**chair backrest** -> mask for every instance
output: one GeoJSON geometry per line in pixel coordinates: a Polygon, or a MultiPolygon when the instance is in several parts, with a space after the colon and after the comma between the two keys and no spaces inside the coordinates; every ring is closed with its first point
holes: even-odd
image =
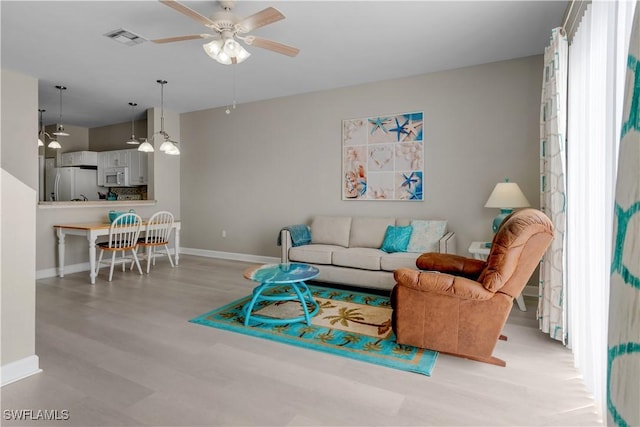
{"type": "Polygon", "coordinates": [[[172,213],[167,211],[160,211],[153,214],[149,219],[146,226],[145,243],[158,244],[163,243],[167,243],[174,223],[174,217],[172,213]]]}
{"type": "Polygon", "coordinates": [[[128,249],[136,246],[140,231],[142,222],[142,220],[140,216],[134,213],[123,213],[114,219],[114,220],[111,224],[109,234],[109,248],[116,249],[128,249]]]}
{"type": "Polygon", "coordinates": [[[487,265],[477,280],[488,290],[494,292],[500,291],[515,298],[521,293],[547,249],[553,238],[554,229],[551,220],[539,210],[529,208],[517,211],[509,215],[502,223],[493,240],[490,253],[487,259],[487,265]]]}

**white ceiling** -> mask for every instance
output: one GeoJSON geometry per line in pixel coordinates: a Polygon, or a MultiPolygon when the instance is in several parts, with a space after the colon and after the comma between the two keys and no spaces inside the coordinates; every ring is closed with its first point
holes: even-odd
{"type": "MultiPolygon", "coordinates": [[[[131,47],[120,44],[102,35],[121,27],[149,39],[210,32],[202,25],[156,1],[1,1],[1,67],[39,78],[39,106],[47,110],[43,117],[46,124],[58,122],[60,97],[55,84],[69,87],[63,94],[63,123],[77,126],[94,127],[130,121],[131,117],[130,101],[138,102],[138,116],[148,107],[160,107],[160,78],[168,81],[164,91],[165,108],[180,113],[228,105],[234,101],[234,72],[236,81],[235,98],[239,105],[248,102],[408,76],[543,53],[552,28],[560,25],[568,1],[239,1],[233,11],[242,18],[273,5],[286,16],[284,20],[256,30],[251,34],[297,47],[302,51],[293,58],[255,47],[246,47],[253,55],[243,63],[235,66],[222,65],[209,58],[201,48],[205,41],[197,40],[161,45],[147,42],[131,47]]],[[[221,8],[216,1],[184,1],[185,5],[208,17],[221,8]]]]}

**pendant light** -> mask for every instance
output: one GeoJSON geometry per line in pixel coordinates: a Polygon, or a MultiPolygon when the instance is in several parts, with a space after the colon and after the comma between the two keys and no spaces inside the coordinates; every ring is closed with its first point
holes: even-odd
{"type": "Polygon", "coordinates": [[[127,142],[126,140],[126,144],[135,145],[137,145],[141,143],[136,139],[134,129],[134,120],[135,116],[134,111],[136,105],[137,107],[137,103],[131,102],[127,103],[131,106],[132,113],[131,126],[131,137],[127,142]]]}
{"type": "MultiPolygon", "coordinates": [[[[156,134],[162,135],[164,139],[159,149],[160,151],[164,152],[169,155],[179,155],[180,151],[177,146],[178,142],[173,140],[164,129],[164,97],[163,93],[164,89],[164,85],[168,83],[166,80],[157,80],[157,83],[161,85],[161,131],[154,133],[151,137],[152,141],[156,134]]],[[[142,147],[145,144],[142,144],[138,149],[143,152],[142,147]]]]}
{"type": "Polygon", "coordinates": [[[46,111],[47,110],[42,109],[38,109],[39,113],[39,126],[40,128],[38,132],[38,147],[44,147],[44,141],[43,141],[48,135],[45,131],[42,117],[42,113],[46,111]]]}
{"type": "Polygon", "coordinates": [[[57,128],[55,132],[53,132],[53,135],[60,136],[69,136],[69,133],[66,132],[62,123],[62,91],[67,89],[67,87],[60,85],[56,85],[58,86],[54,86],[59,90],[59,101],[60,99],[59,107],[60,105],[59,112],[59,122],[57,126],[57,128]]]}
{"type": "Polygon", "coordinates": [[[63,148],[57,140],[52,138],[45,130],[44,123],[42,118],[42,114],[47,110],[39,109],[40,117],[40,125],[41,129],[39,132],[38,143],[38,147],[46,145],[44,143],[47,137],[51,140],[47,146],[47,147],[53,149],[58,149],[63,148]]]}

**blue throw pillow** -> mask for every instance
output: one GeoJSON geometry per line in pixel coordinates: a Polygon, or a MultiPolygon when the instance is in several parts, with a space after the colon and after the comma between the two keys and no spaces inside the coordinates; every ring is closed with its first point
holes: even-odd
{"type": "Polygon", "coordinates": [[[407,247],[412,233],[412,226],[388,226],[385,235],[381,250],[388,253],[399,252],[406,252],[407,247]]]}

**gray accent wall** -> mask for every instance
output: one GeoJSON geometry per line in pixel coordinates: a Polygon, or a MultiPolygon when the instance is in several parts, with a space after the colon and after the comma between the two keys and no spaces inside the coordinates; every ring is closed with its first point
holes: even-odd
{"type": "MultiPolygon", "coordinates": [[[[483,207],[495,184],[507,178],[518,183],[533,206],[539,207],[538,180],[539,160],[538,147],[540,95],[543,61],[540,55],[405,78],[239,105],[228,114],[221,108],[186,113],[181,116],[181,160],[182,248],[279,257],[276,239],[279,229],[285,225],[308,222],[314,214],[435,218],[448,220],[449,229],[457,233],[458,253],[466,255],[471,241],[492,239],[491,223],[498,210],[483,207]],[[424,111],[424,135],[425,153],[424,202],[374,201],[341,201],[341,120],[405,112],[424,111]]],[[[237,92],[242,93],[242,82],[239,78],[237,92]]]]}

